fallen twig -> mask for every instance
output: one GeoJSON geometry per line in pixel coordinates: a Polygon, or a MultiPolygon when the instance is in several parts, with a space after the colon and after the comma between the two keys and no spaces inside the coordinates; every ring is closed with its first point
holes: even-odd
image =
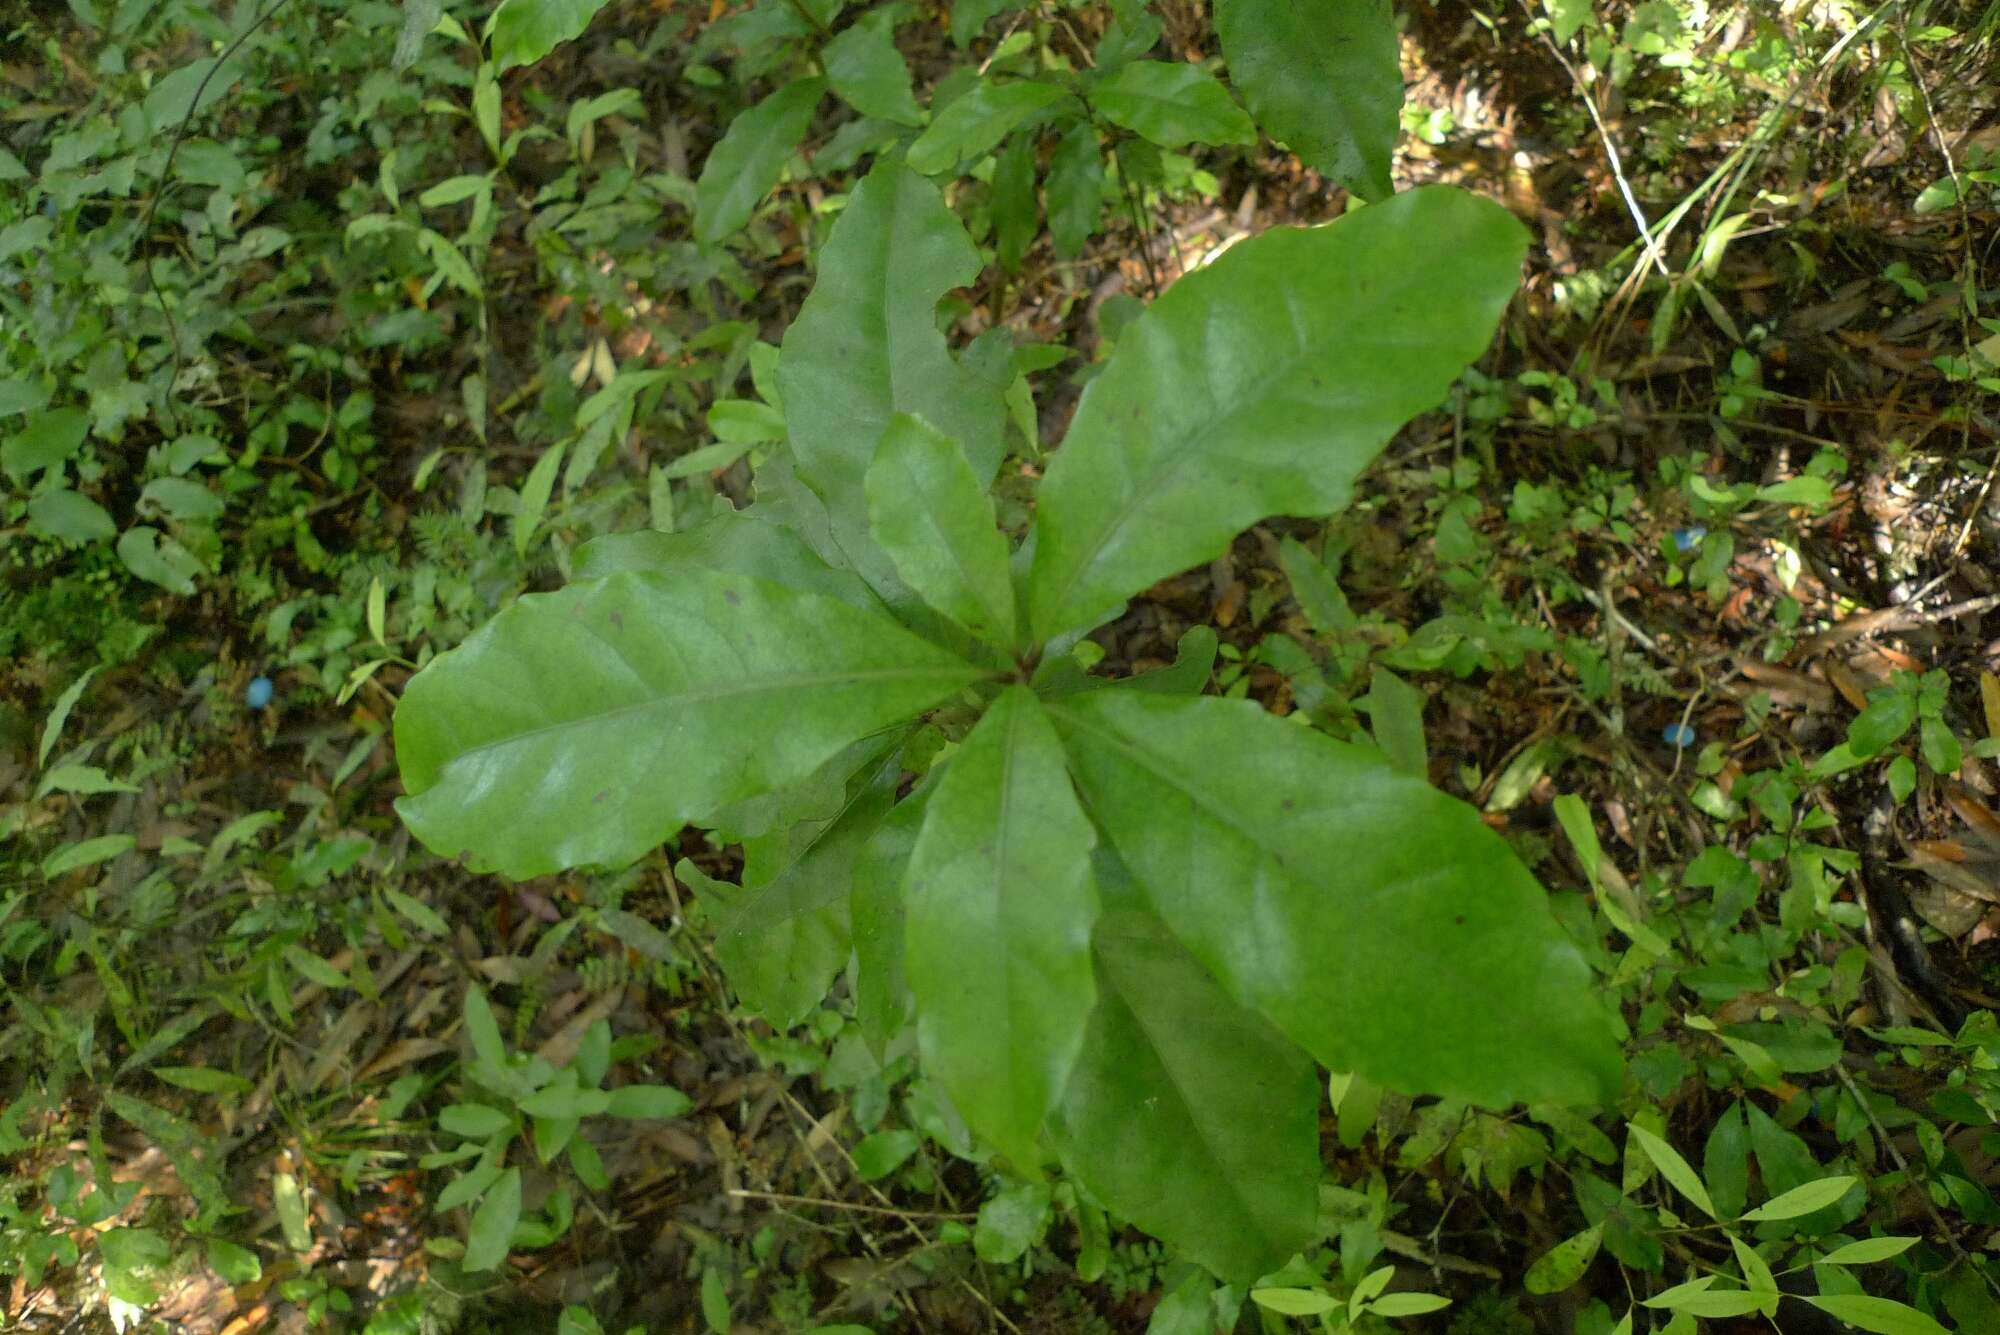
{"type": "Polygon", "coordinates": [[[1802,641],[1797,651],[1802,655],[1819,653],[1858,638],[1883,632],[1904,630],[1985,612],[2000,607],[2000,595],[1987,595],[1929,610],[1906,604],[1858,613],[1802,641]]]}

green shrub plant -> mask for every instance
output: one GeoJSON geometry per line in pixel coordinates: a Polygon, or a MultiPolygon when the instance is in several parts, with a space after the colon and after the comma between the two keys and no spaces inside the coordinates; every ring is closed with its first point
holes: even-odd
{"type": "MultiPolygon", "coordinates": [[[[1140,1310],[1158,1335],[1382,1329],[1460,1300],[1436,1330],[1694,1334],[1740,1316],[1919,1335],[2000,1329],[1989,1250],[2000,1040],[1985,1010],[1957,1028],[1877,1011],[1848,810],[1877,781],[1915,823],[1945,777],[2000,750],[1966,727],[1953,664],[1892,678],[1817,756],[1784,741],[1770,696],[1751,694],[1737,723],[1670,640],[1682,598],[1635,599],[1628,576],[1722,606],[1759,550],[1789,591],[1873,459],[1831,438],[1780,482],[1746,441],[1783,402],[1771,338],[1715,275],[1724,245],[1772,245],[1727,200],[1755,163],[1787,248],[1839,268],[1779,165],[1816,142],[1775,129],[1827,50],[1914,116],[1927,6],[1892,6],[1805,34],[1760,11],[1566,3],[1501,14],[1503,32],[1547,27],[1581,74],[1567,148],[1596,160],[1581,96],[1604,71],[1648,132],[1625,159],[1641,201],[1689,191],[1713,108],[1754,95],[1773,109],[1672,214],[1719,199],[1666,253],[1671,281],[1630,250],[1562,280],[1526,354],[1472,371],[1511,292],[1524,238],[1499,210],[1445,188],[1391,194],[1391,135],[1455,139],[1449,107],[1398,109],[1397,34],[1386,4],[1210,4],[1225,65],[1186,61],[1185,5],[748,0],[711,19],[622,5],[571,67],[526,71],[605,8],[598,0],[296,0],[266,8],[74,0],[32,14],[49,96],[0,80],[0,311],[0,522],[22,554],[0,641],[45,719],[0,701],[0,737],[25,764],[0,791],[0,1270],[36,1311],[71,1302],[135,1322],[194,1269],[370,1335],[500,1320],[544,1262],[639,1236],[619,1120],[691,1114],[621,1010],[540,1046],[564,997],[624,993],[706,1026],[706,941],[757,1025],[738,1037],[855,1127],[829,1147],[882,1207],[924,1196],[896,1282],[915,1326],[961,1272],[1004,1320],[1086,1331],[1140,1310]],[[1123,292],[1098,309],[1099,343],[1019,344],[1021,317],[1085,300],[1107,217],[1217,199],[1257,167],[1259,127],[1364,204],[1330,225],[1248,239],[1145,304],[1123,292]],[[1652,298],[1656,341],[1710,318],[1727,336],[1703,410],[1715,439],[1638,462],[1588,454],[1646,411],[1635,383],[1544,342],[1652,298]],[[1107,656],[1104,625],[1268,515],[1333,516],[1278,540],[1231,644],[1197,624],[1163,672],[1107,656]],[[411,959],[476,976],[406,1065],[329,1090],[321,1073],[411,959]],[[436,849],[515,876],[590,865],[519,923],[391,827],[379,709],[423,662],[398,719],[409,823],[436,849]],[[415,1201],[428,1265],[387,1296],[314,1258],[382,1201],[415,1201]],[[1459,430],[1347,494],[1396,427],[1458,379],[1459,430]],[[1559,832],[1515,822],[1504,848],[1430,773],[1503,818],[1555,783],[1559,832]],[[1546,729],[1496,759],[1510,696],[1532,685],[1546,729]],[[117,1180],[133,1146],[163,1150],[186,1193],[117,1180]],[[698,933],[653,925],[663,844],[698,933]],[[1636,869],[1596,841],[1615,800],[1639,826],[1636,869]],[[271,1091],[264,1118],[216,1133],[253,1088],[271,1091]],[[131,725],[140,680],[174,717],[131,725]],[[1088,386],[1058,451],[1040,436],[1088,386]]],[[[691,1244],[664,1291],[715,1329],[905,1329],[821,1263],[827,1237],[774,1202],[691,1244]]],[[[1803,585],[1738,647],[1773,663],[1826,623],[1803,585]]],[[[1918,252],[1896,253],[1875,290],[1889,304],[1957,293],[1918,252]]],[[[1968,357],[1936,364],[1972,389],[1993,303],[1968,291],[1968,357]]],[[[633,1320],[631,1282],[588,1298],[633,1320]]],[[[1983,473],[1982,455],[1910,457],[1983,473]]]]}
{"type": "MultiPolygon", "coordinates": [[[[1488,340],[1519,279],[1525,233],[1500,207],[1444,186],[1381,198],[1326,226],[1266,232],[1174,284],[1123,332],[1038,484],[1025,533],[1003,532],[989,492],[1010,463],[1008,397],[1018,354],[989,336],[956,353],[938,323],[939,300],[977,277],[980,255],[930,173],[993,147],[1027,95],[1018,81],[967,91],[904,151],[885,151],[847,200],[820,253],[816,285],[785,335],[768,391],[785,436],[758,471],[756,504],[584,546],[564,590],[524,597],[409,682],[395,720],[405,822],[433,850],[516,879],[636,861],[690,824],[746,849],[741,889],[680,869],[717,902],[718,954],[743,1001],[781,1027],[801,1021],[848,966],[861,1030],[883,1051],[912,1031],[919,1056],[997,1166],[1031,1181],[1056,1162],[1105,1206],[1231,1281],[1255,1281],[1309,1244],[1318,1225],[1319,1065],[1387,1086],[1485,1104],[1602,1105],[1620,1086],[1617,1027],[1535,880],[1476,814],[1365,744],[1338,741],[1246,702],[1203,696],[1215,640],[1196,631],[1173,669],[1120,679],[1088,672],[1075,646],[1157,581],[1218,556],[1244,528],[1273,515],[1331,515],[1397,427],[1438,402],[1488,340]]],[[[1237,79],[1276,130],[1300,71],[1244,59],[1237,79]]],[[[1211,74],[1162,64],[1143,80],[1193,87],[1235,109],[1211,74]]],[[[1171,119],[1189,104],[1159,91],[1145,105],[1171,119]]],[[[1110,79],[1082,89],[1102,110],[1110,79]]]]}

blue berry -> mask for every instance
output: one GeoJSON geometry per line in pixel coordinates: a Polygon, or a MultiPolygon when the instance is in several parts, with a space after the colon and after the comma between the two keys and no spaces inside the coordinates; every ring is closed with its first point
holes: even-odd
{"type": "Polygon", "coordinates": [[[1692,727],[1684,723],[1673,723],[1665,727],[1662,732],[1662,741],[1678,749],[1685,749],[1694,745],[1696,738],[1696,733],[1692,727]]]}
{"type": "Polygon", "coordinates": [[[268,677],[258,676],[248,683],[245,694],[245,700],[248,707],[253,710],[262,710],[271,703],[274,693],[273,683],[268,677]]]}
{"type": "Polygon", "coordinates": [[[1672,539],[1678,553],[1684,555],[1694,551],[1708,534],[1706,528],[1701,526],[1690,526],[1673,530],[1672,539]]]}

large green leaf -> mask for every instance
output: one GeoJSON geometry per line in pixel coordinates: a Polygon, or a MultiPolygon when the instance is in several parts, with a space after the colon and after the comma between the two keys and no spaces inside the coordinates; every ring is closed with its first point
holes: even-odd
{"type": "Polygon", "coordinates": [[[884,161],[863,180],[842,212],[820,256],[818,282],[784,337],[778,374],[797,475],[825,505],[835,541],[873,587],[891,594],[903,588],[892,567],[870,538],[864,480],[878,442],[895,412],[917,413],[960,444],[982,484],[994,477],[1002,457],[1004,408],[1000,393],[953,357],[937,326],[936,307],[947,291],[973,281],[981,267],[975,247],[934,186],[899,164],[884,161]]]}
{"type": "Polygon", "coordinates": [[[693,231],[698,242],[710,246],[746,226],[759,203],[771,189],[804,136],[825,89],[825,80],[813,76],[788,83],[733,119],[723,137],[709,153],[697,184],[693,231]]]}
{"type": "Polygon", "coordinates": [[[738,997],[781,1030],[800,1023],[820,1002],[850,954],[847,901],[859,857],[894,802],[900,770],[897,758],[899,738],[891,737],[876,744],[867,764],[850,780],[848,800],[829,819],[805,823],[746,844],[743,888],[709,886],[712,894],[719,892],[715,953],[738,997]]]}
{"type": "Polygon", "coordinates": [[[854,740],[920,712],[983,674],[904,630],[888,618],[746,576],[690,568],[670,576],[630,572],[549,594],[526,596],[410,682],[396,716],[396,745],[407,794],[397,808],[419,839],[446,856],[467,855],[519,879],[585,863],[622,865],[639,857],[685,822],[710,816],[724,805],[799,781],[854,740]]]}
{"type": "Polygon", "coordinates": [[[1950,1335],[1949,1331],[1932,1317],[1895,1300],[1865,1295],[1829,1295],[1820,1297],[1804,1296],[1803,1301],[1858,1329],[1885,1335],[1950,1335]]]}
{"type": "MultiPolygon", "coordinates": [[[[819,1003],[849,956],[848,927],[845,904],[793,902],[772,907],[778,910],[767,917],[758,917],[756,893],[709,877],[685,858],[674,867],[677,880],[694,889],[731,937],[732,949],[725,953],[718,935],[717,957],[731,986],[742,1004],[781,1030],[798,1025],[819,1003]]],[[[789,881],[788,888],[802,889],[798,881],[789,881]]]]}
{"type": "Polygon", "coordinates": [[[1015,610],[1007,541],[998,529],[993,503],[956,442],[914,415],[897,414],[883,435],[865,479],[872,534],[905,582],[932,607],[978,637],[1000,645],[1011,644],[1015,634],[1015,610]]]}
{"type": "MultiPolygon", "coordinates": [[[[850,567],[826,527],[824,510],[817,497],[790,477],[783,459],[771,459],[758,471],[758,502],[744,511],[724,506],[694,526],[672,532],[648,530],[607,535],[587,542],[579,551],[572,574],[573,583],[630,570],[668,574],[689,567],[749,575],[777,583],[793,591],[822,594],[867,610],[884,611],[884,600],[850,567]]],[[[893,608],[905,627],[959,654],[991,656],[965,630],[913,599],[893,608]]],[[[724,822],[724,827],[740,834],[750,830],[724,822]]]]}
{"type": "Polygon", "coordinates": [[[1413,1093],[1430,1092],[1500,1107],[1516,1101],[1576,1104],[1607,1102],[1620,1086],[1619,1046],[1584,959],[1550,915],[1542,888],[1472,809],[1395,768],[1371,748],[1345,744],[1265,713],[1252,703],[1111,689],[1073,696],[1050,706],[1091,812],[1133,874],[1153,910],[1238,1001],[1260,1012],[1324,1065],[1413,1093]]]}
{"type": "Polygon", "coordinates": [[[1096,929],[1098,1000],[1083,1047],[1050,1127],[1062,1162],[1111,1210],[1231,1281],[1246,1283],[1280,1266],[1314,1237],[1319,1176],[1318,1083],[1311,1060],[1260,1017],[1236,1004],[1151,914],[1108,910],[1096,929]]]}
{"type": "Polygon", "coordinates": [[[1174,285],[1122,334],[1106,367],[1087,387],[1070,430],[1040,489],[1030,600],[1033,628],[1040,639],[1092,624],[1157,580],[1220,554],[1241,529],[1272,514],[1321,515],[1345,505],[1353,480],[1405,421],[1439,401],[1465,365],[1483,350],[1517,281],[1527,234],[1503,208],[1450,187],[1427,187],[1360,210],[1322,228],[1267,231],[1174,285]]]}
{"type": "Polygon", "coordinates": [[[907,981],[904,887],[909,860],[922,825],[931,789],[927,784],[906,797],[878,824],[856,862],[849,902],[851,932],[856,964],[855,1007],[863,1037],[880,1056],[914,1015],[907,981]]]}
{"type": "Polygon", "coordinates": [[[762,503],[747,510],[720,512],[694,527],[669,533],[644,530],[608,535],[588,541],[577,553],[571,579],[580,583],[629,570],[670,574],[689,568],[748,575],[776,583],[794,591],[825,595],[867,610],[882,606],[863,581],[849,571],[831,567],[819,557],[792,527],[773,521],[762,503]]]}
{"type": "Polygon", "coordinates": [[[1143,60],[1122,65],[1089,92],[1090,103],[1105,119],[1162,146],[1175,149],[1192,142],[1211,144],[1245,144],[1255,142],[1256,128],[1213,75],[1192,64],[1143,60]]]}
{"type": "Polygon", "coordinates": [[[971,1127],[1028,1174],[1040,1170],[1039,1130],[1078,1053],[1094,995],[1089,946],[1098,904],[1089,862],[1095,836],[1065,772],[1061,745],[1040,702],[1026,687],[1005,690],[950,759],[929,806],[908,867],[906,890],[906,965],[926,1070],[940,1081],[971,1127]]]}
{"type": "Polygon", "coordinates": [[[494,57],[501,73],[513,67],[537,63],[559,44],[579,37],[607,0],[504,0],[491,20],[491,38],[494,57]]]}
{"type": "Polygon", "coordinates": [[[1292,0],[1217,0],[1213,16],[1232,80],[1265,130],[1291,148],[1306,163],[1364,199],[1379,200],[1391,194],[1390,168],[1403,97],[1397,34],[1390,0],[1344,0],[1330,4],[1300,4],[1292,0]]]}
{"type": "Polygon", "coordinates": [[[827,565],[843,570],[853,570],[852,563],[835,538],[832,522],[824,502],[796,473],[790,451],[765,458],[754,473],[755,514],[791,530],[827,565]]]}
{"type": "Polygon", "coordinates": [[[851,779],[879,749],[883,738],[871,734],[840,750],[804,779],[725,806],[703,820],[704,827],[720,836],[723,843],[748,843],[804,823],[830,821],[846,804],[851,779]]]}

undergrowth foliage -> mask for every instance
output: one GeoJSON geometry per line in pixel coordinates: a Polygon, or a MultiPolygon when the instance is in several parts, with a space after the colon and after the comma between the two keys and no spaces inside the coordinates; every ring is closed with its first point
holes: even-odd
{"type": "MultiPolygon", "coordinates": [[[[1016,544],[1000,532],[988,491],[1007,463],[1012,349],[989,338],[956,352],[937,325],[938,302],[978,273],[978,253],[932,177],[989,148],[1025,118],[1078,101],[1164,146],[1211,134],[1242,116],[1219,81],[1192,66],[1136,60],[1078,84],[982,81],[860,181],[820,252],[816,285],[784,338],[774,382],[787,447],[758,472],[756,504],[586,546],[564,591],[525,597],[409,682],[395,720],[405,822],[434,851],[516,878],[633,862],[691,823],[730,843],[772,839],[789,849],[732,891],[682,868],[717,899],[725,962],[741,998],[782,1028],[803,1019],[853,957],[859,1022],[883,1052],[912,1024],[922,1060],[998,1166],[1033,1180],[1056,1161],[1106,1207],[1237,1284],[1256,1280],[1308,1245],[1317,1228],[1317,1063],[1382,1085],[1485,1104],[1603,1105],[1621,1084],[1617,1028],[1534,879],[1472,810],[1403,772],[1384,754],[1201,692],[1214,642],[1184,644],[1195,669],[1115,680],[1086,673],[1068,648],[1157,581],[1220,554],[1243,528],[1272,515],[1328,516],[1399,426],[1436,402],[1487,342],[1517,283],[1527,237],[1500,207],[1444,186],[1382,199],[1329,225],[1250,238],[1165,292],[1121,336],[1036,488],[1033,523],[1016,544]]],[[[1300,82],[1336,76],[1275,51],[1238,69],[1253,104],[1381,194],[1392,127],[1321,106],[1311,127],[1300,82]]],[[[747,162],[711,198],[747,209],[762,191],[747,162]]],[[[744,116],[795,124],[793,84],[744,116]]],[[[1393,41],[1365,47],[1378,89],[1394,82],[1393,41]]],[[[1222,30],[1256,44],[1276,35],[1248,11],[1222,30]]]]}

